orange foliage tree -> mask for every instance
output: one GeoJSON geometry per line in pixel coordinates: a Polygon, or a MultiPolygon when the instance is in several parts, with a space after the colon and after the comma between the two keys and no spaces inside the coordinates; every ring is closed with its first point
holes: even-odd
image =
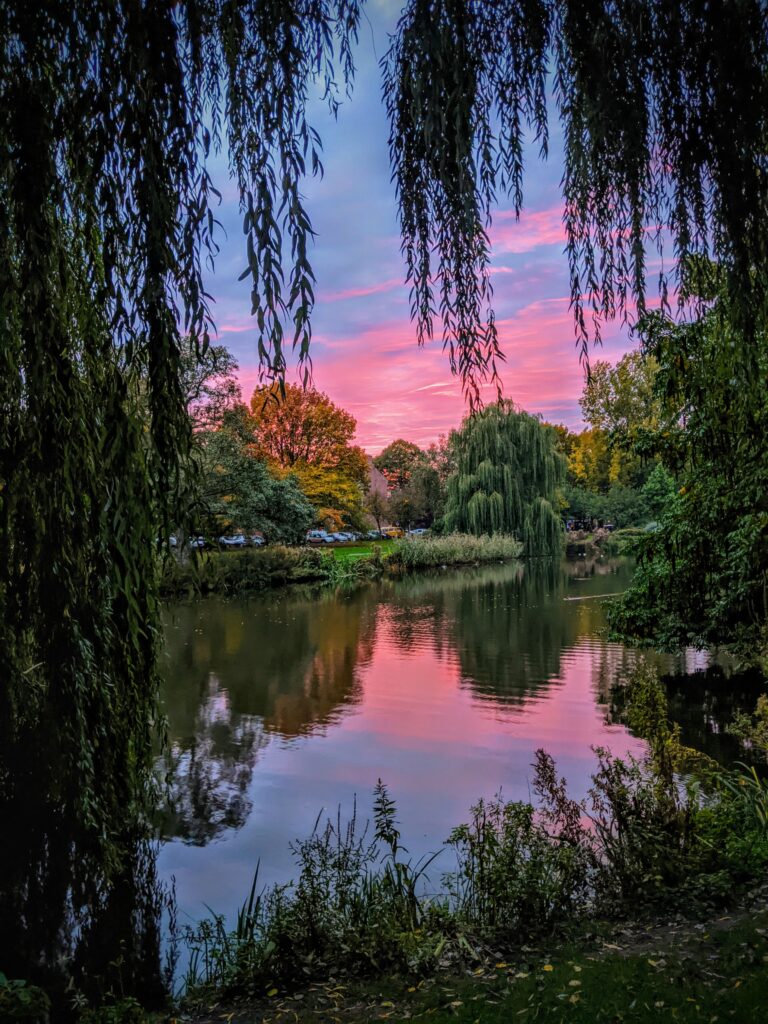
{"type": "Polygon", "coordinates": [[[368,470],[366,456],[362,449],[353,443],[357,420],[350,413],[334,404],[328,396],[318,390],[287,384],[282,394],[277,386],[270,388],[257,388],[251,399],[256,451],[278,473],[295,475],[306,496],[318,508],[318,522],[335,529],[343,525],[359,527],[365,524],[363,501],[368,482],[368,470]]]}

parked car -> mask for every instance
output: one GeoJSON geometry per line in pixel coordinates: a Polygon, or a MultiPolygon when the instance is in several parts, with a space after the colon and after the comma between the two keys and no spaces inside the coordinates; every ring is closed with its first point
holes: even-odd
{"type": "Polygon", "coordinates": [[[319,529],[313,529],[306,532],[306,542],[310,544],[314,544],[327,543],[328,534],[325,530],[319,529]]]}
{"type": "Polygon", "coordinates": [[[198,536],[196,537],[191,537],[189,541],[189,548],[196,550],[201,550],[205,548],[205,540],[203,536],[198,536]]]}
{"type": "Polygon", "coordinates": [[[408,535],[412,537],[418,537],[424,535],[429,531],[425,528],[416,528],[408,531],[408,535]]]}
{"type": "Polygon", "coordinates": [[[224,548],[244,548],[246,545],[246,537],[242,534],[238,534],[234,535],[224,535],[219,537],[218,540],[219,545],[224,548]]]}
{"type": "Polygon", "coordinates": [[[343,543],[347,542],[351,539],[351,535],[343,531],[337,531],[332,535],[337,542],[343,543]]]}
{"type": "Polygon", "coordinates": [[[382,529],[381,534],[382,538],[391,539],[396,539],[404,537],[404,531],[398,527],[390,526],[382,529]]]}
{"type": "Polygon", "coordinates": [[[381,538],[381,532],[378,530],[370,530],[367,534],[367,538],[371,540],[376,540],[381,538]]]}
{"type": "Polygon", "coordinates": [[[250,536],[250,542],[253,546],[258,547],[264,546],[266,544],[266,540],[264,536],[259,534],[255,534],[250,536]]]}

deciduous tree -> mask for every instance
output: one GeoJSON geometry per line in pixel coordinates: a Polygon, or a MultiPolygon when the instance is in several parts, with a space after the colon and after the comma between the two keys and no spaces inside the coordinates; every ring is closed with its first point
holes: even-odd
{"type": "Polygon", "coordinates": [[[397,439],[389,444],[379,455],[374,458],[374,464],[385,476],[391,489],[402,490],[408,482],[415,468],[426,462],[425,453],[414,443],[401,439],[397,439]]]}

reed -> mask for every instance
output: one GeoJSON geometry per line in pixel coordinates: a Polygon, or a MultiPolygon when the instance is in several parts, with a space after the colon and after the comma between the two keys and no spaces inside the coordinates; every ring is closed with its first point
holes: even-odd
{"type": "Polygon", "coordinates": [[[384,561],[389,567],[400,568],[407,571],[442,566],[508,561],[518,559],[522,552],[522,545],[514,536],[502,534],[476,536],[469,534],[452,533],[447,535],[404,539],[398,542],[384,561]]]}

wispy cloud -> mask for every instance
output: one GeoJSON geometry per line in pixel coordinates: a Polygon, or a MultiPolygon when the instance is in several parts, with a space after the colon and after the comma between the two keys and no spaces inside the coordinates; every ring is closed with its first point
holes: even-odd
{"type": "Polygon", "coordinates": [[[369,285],[344,289],[339,291],[324,293],[320,293],[318,297],[318,301],[329,302],[333,302],[365,297],[386,292],[403,286],[403,282],[402,278],[390,278],[390,279],[369,285]]]}

